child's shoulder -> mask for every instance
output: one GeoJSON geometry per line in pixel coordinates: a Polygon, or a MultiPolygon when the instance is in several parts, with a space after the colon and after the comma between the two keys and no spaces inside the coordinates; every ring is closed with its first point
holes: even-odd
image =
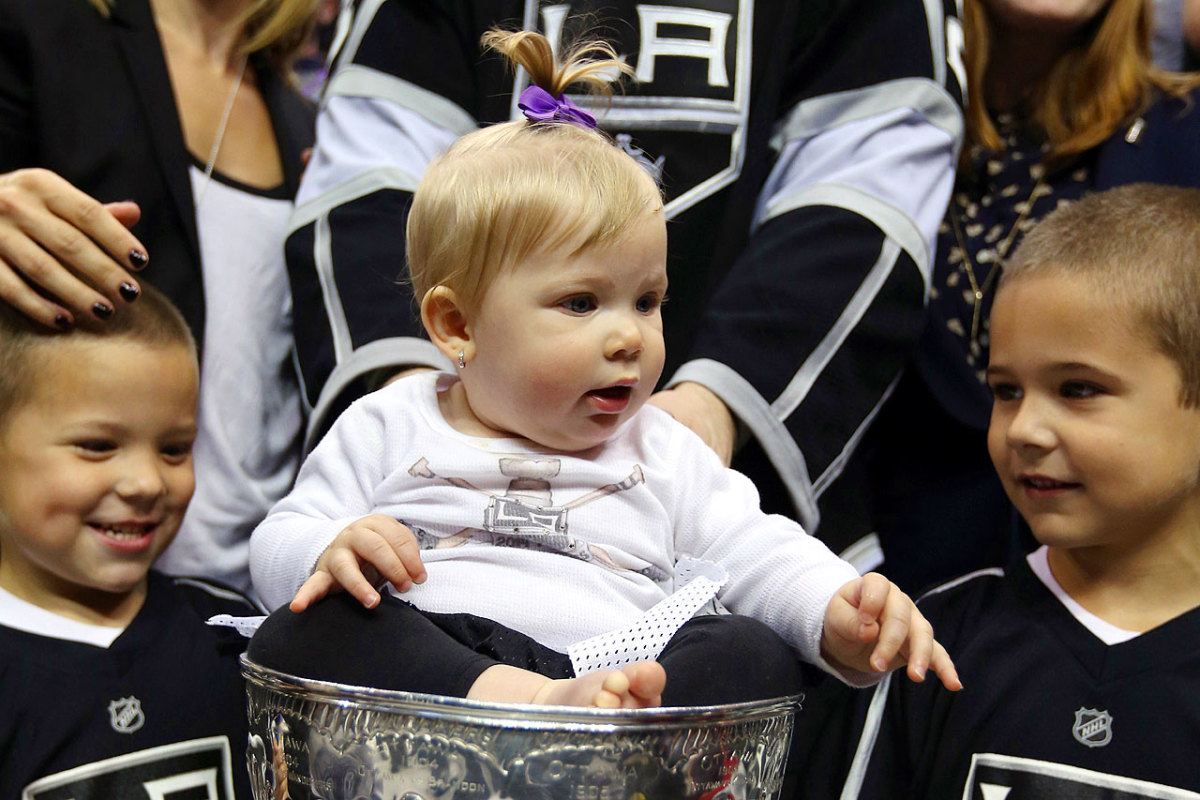
{"type": "Polygon", "coordinates": [[[961,636],[985,635],[992,626],[1017,614],[1023,602],[1019,594],[1014,592],[1014,565],[1006,568],[987,568],[972,572],[925,590],[916,601],[922,613],[935,628],[939,641],[947,645],[961,636]]]}
{"type": "Polygon", "coordinates": [[[236,616],[254,616],[266,613],[259,604],[235,588],[204,577],[172,576],[150,571],[151,592],[170,592],[175,600],[194,612],[199,617],[206,620],[214,615],[225,614],[236,616]]]}

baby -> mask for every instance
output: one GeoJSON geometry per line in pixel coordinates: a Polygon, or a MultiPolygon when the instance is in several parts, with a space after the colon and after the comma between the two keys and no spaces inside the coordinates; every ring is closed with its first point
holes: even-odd
{"type": "Polygon", "coordinates": [[[538,34],[491,32],[484,41],[525,69],[533,83],[520,97],[526,120],[492,126],[463,137],[429,168],[416,193],[408,222],[409,269],[427,334],[457,369],[403,378],[356,403],[337,423],[304,464],[293,492],[276,506],[252,537],[252,569],[258,590],[272,607],[293,599],[291,610],[273,615],[250,648],[255,659],[313,677],[502,701],[614,706],[698,703],[789,694],[796,654],[860,686],[902,664],[919,681],[930,665],[950,689],[961,687],[952,664],[909,598],[879,574],[862,577],[791,520],[763,514],[750,481],[723,466],[698,437],[663,411],[646,405],[664,366],[661,306],[667,295],[666,226],[659,190],[646,168],[596,130],[594,119],[562,94],[569,83],[606,87],[613,71],[626,69],[604,44],[586,45],[557,65],[548,42],[538,34]],[[345,606],[308,605],[339,585],[382,615],[372,622],[345,606]],[[364,569],[391,581],[412,603],[380,599],[364,569]],[[398,654],[385,660],[360,650],[365,639],[398,654]],[[363,665],[386,660],[377,672],[363,665]]]}

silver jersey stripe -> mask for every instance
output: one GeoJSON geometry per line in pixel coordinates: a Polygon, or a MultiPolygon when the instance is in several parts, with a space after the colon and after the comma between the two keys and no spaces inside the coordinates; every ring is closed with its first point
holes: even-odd
{"type": "MultiPolygon", "coordinates": [[[[344,35],[344,39],[333,42],[331,55],[334,61],[331,65],[330,74],[334,74],[340,69],[350,64],[356,55],[363,39],[380,8],[387,0],[362,0],[357,10],[353,12],[353,17],[348,30],[341,30],[347,15],[351,13],[349,0],[342,0],[342,7],[338,21],[339,34],[344,35]]],[[[329,91],[326,85],[325,92],[329,91]]]]}
{"type": "Polygon", "coordinates": [[[442,96],[404,80],[362,65],[350,64],[333,75],[325,91],[324,104],[334,97],[365,97],[387,101],[416,113],[438,126],[460,136],[475,130],[478,126],[474,118],[460,106],[442,96]]]}
{"type": "Polygon", "coordinates": [[[358,377],[373,370],[390,367],[400,369],[409,366],[427,366],[439,369],[452,369],[451,363],[429,340],[412,337],[394,337],[372,341],[347,354],[344,358],[339,357],[337,365],[326,382],[311,415],[305,445],[306,453],[316,444],[316,433],[325,427],[325,417],[336,399],[358,377]]]}
{"type": "Polygon", "coordinates": [[[771,405],[771,411],[776,418],[782,420],[787,419],[803,401],[823,371],[855,328],[892,272],[901,252],[901,247],[891,238],[885,240],[875,263],[835,323],[817,347],[812,351],[780,395],[771,405]]]}
{"type": "Polygon", "coordinates": [[[420,177],[400,167],[390,166],[370,170],[359,175],[302,203],[295,208],[289,220],[288,235],[328,215],[331,211],[352,201],[382,190],[415,191],[420,177]]]}
{"type": "Polygon", "coordinates": [[[733,369],[712,359],[697,359],[686,363],[672,376],[669,386],[690,380],[703,385],[718,395],[731,411],[751,432],[757,440],[784,483],[802,526],[809,532],[815,531],[819,522],[819,513],[805,458],[790,433],[756,389],[733,369]]]}
{"type": "Polygon", "coordinates": [[[860,793],[868,764],[877,740],[888,698],[890,684],[895,673],[888,673],[877,686],[868,711],[859,743],[840,797],[843,800],[855,800],[860,793]]]}
{"type": "Polygon", "coordinates": [[[939,84],[925,78],[906,78],[804,100],[792,109],[777,126],[772,141],[777,150],[788,140],[803,139],[845,124],[866,119],[900,109],[913,109],[957,141],[962,140],[964,124],[961,110],[950,94],[939,84]]]}
{"type": "Polygon", "coordinates": [[[945,27],[945,13],[941,0],[925,0],[924,5],[927,19],[932,60],[931,67],[934,81],[940,86],[945,86],[947,65],[946,52],[945,27]]]}

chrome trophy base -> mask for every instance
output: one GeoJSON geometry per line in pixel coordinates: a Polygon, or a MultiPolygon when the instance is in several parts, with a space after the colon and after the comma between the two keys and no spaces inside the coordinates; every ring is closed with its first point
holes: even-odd
{"type": "Polygon", "coordinates": [[[486,800],[505,798],[516,800],[767,800],[779,794],[799,696],[735,705],[619,710],[490,703],[305,680],[262,667],[242,657],[247,686],[250,729],[247,757],[255,800],[486,800]]]}

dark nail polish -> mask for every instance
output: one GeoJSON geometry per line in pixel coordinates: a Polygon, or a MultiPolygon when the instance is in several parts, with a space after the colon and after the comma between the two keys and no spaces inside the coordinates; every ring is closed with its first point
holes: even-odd
{"type": "Polygon", "coordinates": [[[119,287],[119,292],[126,301],[131,302],[137,299],[140,294],[140,289],[136,286],[127,282],[122,282],[119,287]]]}
{"type": "Polygon", "coordinates": [[[93,303],[92,310],[94,315],[102,320],[106,320],[111,317],[114,309],[110,306],[100,302],[93,303]]]}
{"type": "Polygon", "coordinates": [[[69,330],[72,326],[72,319],[67,314],[59,313],[54,317],[54,323],[60,330],[69,330]]]}
{"type": "Polygon", "coordinates": [[[144,253],[136,249],[132,249],[129,253],[129,260],[135,269],[140,269],[145,267],[148,262],[148,256],[144,253]]]}

